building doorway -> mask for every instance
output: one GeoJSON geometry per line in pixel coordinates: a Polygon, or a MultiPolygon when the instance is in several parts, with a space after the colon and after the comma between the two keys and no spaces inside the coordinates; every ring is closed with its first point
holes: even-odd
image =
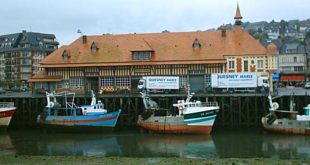
{"type": "Polygon", "coordinates": [[[202,75],[192,75],[194,76],[189,76],[189,80],[190,88],[191,89],[190,92],[203,93],[204,91],[204,76],[202,75]]]}
{"type": "Polygon", "coordinates": [[[137,85],[138,87],[139,80],[143,77],[131,77],[131,91],[134,92],[138,92],[137,85]]]}
{"type": "Polygon", "coordinates": [[[86,92],[90,92],[88,91],[92,90],[96,93],[100,92],[99,91],[99,81],[97,77],[89,77],[84,80],[86,81],[85,84],[86,92]]]}

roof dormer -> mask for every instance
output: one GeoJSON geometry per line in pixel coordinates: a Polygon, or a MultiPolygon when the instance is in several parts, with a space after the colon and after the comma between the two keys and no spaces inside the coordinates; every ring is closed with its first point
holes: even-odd
{"type": "Polygon", "coordinates": [[[70,57],[69,52],[66,50],[65,49],[62,55],[63,60],[68,60],[70,57]]]}
{"type": "Polygon", "coordinates": [[[192,46],[194,49],[198,49],[201,48],[201,45],[198,39],[196,37],[192,45],[192,46]]]}
{"type": "Polygon", "coordinates": [[[153,51],[132,51],[132,60],[135,61],[149,61],[151,60],[151,56],[153,53],[153,51]]]}
{"type": "Polygon", "coordinates": [[[96,53],[98,50],[99,49],[95,43],[96,42],[92,42],[91,47],[91,51],[94,53],[96,53]]]}

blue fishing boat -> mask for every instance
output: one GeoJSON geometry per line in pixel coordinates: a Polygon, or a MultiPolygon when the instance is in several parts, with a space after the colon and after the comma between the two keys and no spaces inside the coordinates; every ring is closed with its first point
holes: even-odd
{"type": "Polygon", "coordinates": [[[39,125],[52,127],[63,128],[78,129],[83,128],[87,128],[87,130],[98,128],[102,129],[103,128],[113,129],[116,125],[116,124],[121,112],[121,109],[113,112],[108,112],[104,109],[104,105],[101,101],[96,102],[96,99],[93,93],[92,101],[90,105],[77,106],[74,102],[75,93],[66,92],[56,93],[53,92],[51,93],[46,92],[47,105],[41,114],[39,114],[37,118],[37,122],[39,125]],[[62,97],[64,105],[57,102],[57,97],[62,97]],[[70,97],[72,100],[68,101],[70,97]]]}

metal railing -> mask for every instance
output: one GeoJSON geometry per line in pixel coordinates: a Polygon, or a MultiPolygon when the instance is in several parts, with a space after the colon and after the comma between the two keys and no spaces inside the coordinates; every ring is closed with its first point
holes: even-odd
{"type": "Polygon", "coordinates": [[[210,102],[208,102],[202,103],[202,106],[210,107],[213,106],[218,106],[218,102],[214,101],[210,102]]]}
{"type": "Polygon", "coordinates": [[[14,107],[14,102],[0,102],[0,108],[5,108],[14,107]]]}

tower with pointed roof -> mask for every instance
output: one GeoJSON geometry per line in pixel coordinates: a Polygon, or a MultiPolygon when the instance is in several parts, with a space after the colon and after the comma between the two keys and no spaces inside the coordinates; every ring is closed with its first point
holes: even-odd
{"type": "Polygon", "coordinates": [[[242,21],[241,21],[243,17],[242,18],[241,13],[239,8],[239,4],[238,2],[235,16],[234,18],[235,20],[235,25],[241,25],[242,23],[242,21]]]}

